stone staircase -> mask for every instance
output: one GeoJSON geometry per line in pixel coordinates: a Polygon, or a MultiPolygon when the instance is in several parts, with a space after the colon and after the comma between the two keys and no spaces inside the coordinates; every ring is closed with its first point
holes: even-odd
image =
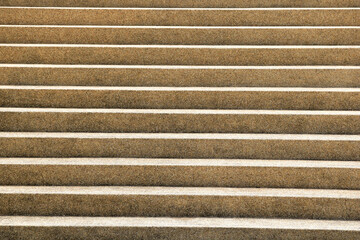
{"type": "Polygon", "coordinates": [[[101,0],[82,1],[78,0],[0,0],[0,239],[360,239],[360,0],[271,0],[267,1],[201,0],[101,0]]]}

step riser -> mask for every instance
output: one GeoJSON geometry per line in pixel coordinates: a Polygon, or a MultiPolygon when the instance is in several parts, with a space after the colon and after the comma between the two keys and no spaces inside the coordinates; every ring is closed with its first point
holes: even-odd
{"type": "Polygon", "coordinates": [[[202,10],[184,9],[180,10],[162,9],[158,10],[154,9],[61,9],[27,8],[0,8],[0,24],[11,25],[131,25],[148,26],[152,25],[157,26],[356,26],[360,25],[359,9],[307,9],[303,10],[299,9],[293,10],[289,9],[271,10],[228,10],[202,10]]]}
{"type": "Polygon", "coordinates": [[[48,239],[69,240],[88,239],[88,236],[96,237],[97,240],[113,239],[119,236],[125,240],[142,240],[165,239],[183,240],[188,239],[193,239],[206,240],[210,239],[217,240],[231,240],[235,239],[252,240],[256,239],[267,240],[272,240],[274,235],[279,240],[293,239],[306,240],[311,238],[328,240],[349,239],[359,239],[360,235],[359,231],[314,230],[271,229],[243,228],[244,229],[232,228],[214,228],[194,227],[190,228],[172,227],[104,227],[100,226],[92,227],[39,227],[7,226],[0,226],[0,235],[9,237],[9,239],[25,239],[30,236],[34,239],[48,239]]]}
{"type": "Polygon", "coordinates": [[[141,113],[84,113],[20,112],[16,113],[12,112],[0,112],[0,131],[41,132],[119,132],[178,133],[269,133],[318,134],[360,134],[360,115],[287,115],[265,114],[199,114],[141,113]]]}
{"type": "Polygon", "coordinates": [[[262,69],[257,69],[253,68],[245,69],[207,69],[201,68],[191,69],[189,68],[185,69],[177,68],[173,69],[165,68],[110,68],[99,68],[93,67],[85,68],[18,67],[2,67],[0,64],[0,84],[5,85],[52,85],[75,86],[179,86],[237,87],[360,87],[360,69],[262,69]]]}
{"type": "Polygon", "coordinates": [[[0,157],[122,157],[126,158],[130,157],[139,158],[219,158],[242,159],[275,159],[334,160],[360,160],[360,142],[358,141],[292,140],[283,140],[217,139],[152,139],[104,138],[49,138],[45,137],[41,138],[22,138],[2,137],[0,141],[1,150],[0,157]]]}
{"type": "Polygon", "coordinates": [[[170,217],[251,217],[274,218],[292,218],[309,219],[360,220],[360,199],[323,198],[299,197],[276,197],[246,196],[208,196],[186,195],[106,195],[97,194],[85,195],[61,194],[17,194],[1,194],[0,207],[0,215],[64,216],[124,216],[159,217],[163,216],[170,217]]]}
{"type": "Polygon", "coordinates": [[[167,47],[141,47],[116,46],[111,47],[95,46],[72,47],[48,46],[29,46],[0,45],[0,63],[7,63],[53,64],[88,64],[131,65],[239,65],[249,66],[268,65],[349,65],[353,66],[360,65],[360,48],[343,47],[339,48],[300,48],[296,47],[288,48],[243,48],[229,47],[213,48],[209,46],[205,48],[167,47]]]}
{"type": "Polygon", "coordinates": [[[281,7],[360,7],[360,3],[356,0],[345,0],[341,1],[333,0],[326,0],[318,1],[314,0],[308,1],[279,0],[265,1],[264,2],[260,1],[246,0],[241,1],[227,0],[211,0],[203,1],[185,0],[181,1],[173,0],[166,0],[168,1],[158,0],[147,1],[141,0],[89,0],[85,1],[73,0],[64,0],[60,1],[56,0],[48,0],[44,1],[32,0],[0,0],[0,6],[28,6],[35,7],[33,6],[44,7],[152,7],[165,8],[169,7],[184,8],[244,8],[281,7]]]}
{"type": "Polygon", "coordinates": [[[288,167],[229,167],[223,166],[219,167],[213,166],[147,166],[88,165],[25,165],[0,164],[0,185],[35,185],[39,186],[43,185],[54,186],[104,186],[108,185],[119,186],[172,186],[195,187],[234,187],[291,188],[354,189],[360,189],[360,169],[356,168],[314,168],[308,167],[304,168],[288,167]]]}
{"type": "Polygon", "coordinates": [[[4,88],[0,90],[1,97],[0,102],[0,107],[38,107],[91,108],[106,108],[159,109],[163,108],[170,109],[263,109],[316,110],[360,110],[360,92],[313,92],[267,91],[189,91],[174,91],[120,90],[93,90],[43,89],[28,89],[4,88]]]}
{"type": "Polygon", "coordinates": [[[317,29],[305,28],[299,29],[289,28],[279,29],[275,28],[265,29],[199,29],[189,28],[185,29],[159,28],[155,29],[151,28],[90,28],[70,27],[72,28],[60,27],[0,27],[0,43],[26,43],[67,44],[144,44],[197,45],[355,45],[360,44],[360,39],[354,36],[360,36],[360,28],[356,29],[340,29],[336,28],[332,29],[317,29]]]}

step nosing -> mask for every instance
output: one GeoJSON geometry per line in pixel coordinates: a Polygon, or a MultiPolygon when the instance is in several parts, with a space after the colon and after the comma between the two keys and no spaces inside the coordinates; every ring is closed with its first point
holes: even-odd
{"type": "Polygon", "coordinates": [[[360,141],[360,135],[334,135],[312,134],[263,134],[231,133],[158,133],[93,133],[83,132],[79,133],[69,132],[0,132],[0,138],[44,138],[55,139],[57,138],[66,139],[120,139],[157,140],[224,140],[240,140],[249,141],[254,140],[265,141],[269,140],[288,141],[360,141]]]}
{"type": "Polygon", "coordinates": [[[160,45],[156,44],[150,45],[145,45],[141,44],[137,45],[130,44],[128,45],[98,44],[51,44],[15,43],[0,43],[0,47],[30,47],[45,48],[49,47],[68,48],[129,48],[127,49],[136,48],[149,48],[170,49],[174,48],[179,49],[360,49],[360,45],[160,45]]]}
{"type": "Polygon", "coordinates": [[[0,216],[0,226],[27,227],[108,227],[145,227],[170,228],[221,228],[236,229],[240,228],[255,229],[280,229],[313,230],[353,231],[360,232],[360,221],[328,220],[314,220],[292,219],[277,219],[255,218],[182,218],[160,217],[77,217],[63,216],[59,217],[53,216],[0,216]]]}
{"type": "Polygon", "coordinates": [[[311,168],[324,169],[360,169],[360,162],[354,161],[335,161],[313,160],[272,160],[250,159],[168,159],[140,158],[128,159],[130,158],[0,158],[0,165],[7,166],[89,166],[117,166],[136,167],[140,166],[145,167],[207,167],[212,168],[216,167],[227,168],[232,168],[236,167],[243,168],[286,168],[307,169],[311,168]]]}
{"type": "Polygon", "coordinates": [[[235,11],[233,10],[240,11],[292,11],[296,10],[300,11],[315,10],[329,11],[327,10],[360,10],[360,7],[277,7],[255,8],[215,8],[193,7],[194,8],[185,7],[181,8],[177,7],[162,7],[164,8],[156,7],[98,7],[41,7],[19,6],[0,6],[0,9],[41,9],[45,10],[48,9],[71,10],[127,10],[131,11],[136,10],[143,10],[152,11],[150,10],[161,11],[171,10],[180,11],[187,11],[192,10],[197,11],[201,10],[208,11],[235,11]]]}
{"type": "Polygon", "coordinates": [[[117,195],[122,196],[126,195],[141,196],[199,196],[242,197],[268,197],[291,198],[327,198],[350,199],[360,199],[360,190],[339,190],[317,189],[303,189],[281,188],[231,188],[209,187],[150,187],[104,186],[89,186],[85,187],[51,186],[0,186],[0,194],[18,194],[25,195],[29,194],[44,195],[50,194],[61,195],[117,195]]]}
{"type": "Polygon", "coordinates": [[[5,90],[9,89],[14,90],[76,90],[101,91],[152,91],[156,92],[181,91],[190,91],[217,92],[215,91],[224,92],[360,92],[360,88],[333,88],[295,87],[162,87],[158,87],[120,86],[122,87],[116,86],[52,86],[24,85],[0,85],[0,90],[4,89],[5,90]]]}
{"type": "Polygon", "coordinates": [[[84,108],[16,108],[0,107],[0,113],[70,113],[79,114],[83,113],[104,114],[108,113],[111,114],[152,114],[156,115],[161,114],[170,114],[209,115],[298,115],[321,116],[360,116],[360,111],[355,111],[349,110],[345,111],[331,110],[254,110],[250,109],[238,110],[209,109],[112,109],[84,108]]]}
{"type": "Polygon", "coordinates": [[[360,26],[305,26],[307,25],[301,26],[162,26],[158,25],[154,26],[141,25],[143,26],[135,25],[124,25],[120,26],[108,25],[8,25],[0,24],[0,28],[79,28],[86,29],[90,28],[117,29],[249,29],[253,30],[260,29],[360,29],[360,26]]]}
{"type": "Polygon", "coordinates": [[[105,69],[151,69],[204,69],[208,70],[217,69],[231,70],[236,69],[258,69],[262,70],[283,69],[291,70],[294,69],[327,69],[331,70],[340,69],[359,70],[360,66],[306,66],[308,65],[300,66],[222,66],[210,65],[208,66],[204,65],[202,66],[198,65],[194,66],[188,65],[90,65],[92,64],[87,65],[71,64],[73,65],[55,64],[12,64],[0,63],[0,67],[13,68],[75,68],[73,69],[79,68],[92,69],[90,68],[105,69]]]}

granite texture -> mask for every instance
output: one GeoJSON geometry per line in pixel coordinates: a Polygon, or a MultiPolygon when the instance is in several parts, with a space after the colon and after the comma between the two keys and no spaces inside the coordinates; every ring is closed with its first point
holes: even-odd
{"type": "Polygon", "coordinates": [[[240,1],[228,0],[208,0],[204,1],[198,0],[185,0],[181,1],[175,0],[104,0],[89,0],[85,1],[79,0],[0,0],[0,6],[32,6],[63,7],[163,7],[178,7],[201,8],[217,8],[229,8],[268,7],[360,7],[360,3],[356,0],[271,0],[265,1],[255,0],[244,0],[240,1]]]}
{"type": "Polygon", "coordinates": [[[316,160],[360,160],[360,135],[328,135],[250,134],[167,134],[103,133],[32,133],[0,132],[0,157],[108,157],[161,158],[218,158],[241,159],[293,159],[316,160]]]}
{"type": "Polygon", "coordinates": [[[0,234],[11,239],[87,239],[117,239],[120,235],[122,239],[222,239],[293,239],[297,240],[302,239],[357,239],[359,236],[359,222],[353,221],[306,220],[270,219],[250,219],[242,218],[238,219],[220,218],[153,218],[93,217],[14,217],[6,216],[1,218],[0,234]]]}
{"type": "Polygon", "coordinates": [[[175,133],[273,133],[308,134],[360,134],[360,111],[287,111],[283,110],[279,111],[243,110],[159,110],[117,109],[49,109],[5,108],[0,110],[0,131],[29,132],[100,132],[175,133]]]}
{"type": "Polygon", "coordinates": [[[0,24],[11,25],[115,25],[160,26],[360,26],[360,9],[356,8],[340,9],[274,9],[270,10],[258,9],[168,9],[140,9],[82,8],[12,8],[0,7],[0,24]]]}
{"type": "Polygon", "coordinates": [[[319,67],[313,66],[285,66],[267,67],[261,66],[257,67],[231,66],[228,67],[220,66],[114,66],[98,65],[94,66],[54,65],[0,64],[0,83],[3,85],[44,85],[51,86],[55,85],[72,86],[151,86],[196,87],[342,87],[346,88],[353,87],[360,87],[360,67],[338,66],[319,67]]]}
{"type": "Polygon", "coordinates": [[[277,189],[237,188],[195,188],[163,187],[64,187],[5,186],[0,188],[0,215],[67,216],[118,216],[141,217],[226,217],[283,218],[350,220],[360,220],[360,191],[352,190],[277,189]]]}
{"type": "Polygon", "coordinates": [[[360,28],[343,28],[339,27],[327,28],[299,27],[301,28],[287,27],[280,28],[278,27],[234,27],[230,28],[208,27],[123,27],[117,26],[111,27],[51,26],[11,26],[0,26],[0,43],[21,43],[70,44],[137,44],[204,45],[360,45],[360,28]]]}
{"type": "Polygon", "coordinates": [[[0,86],[0,93],[2,97],[0,100],[0,107],[38,107],[61,108],[121,108],[144,109],[256,109],[321,110],[360,110],[360,90],[356,88],[329,89],[315,88],[227,88],[188,88],[130,87],[60,87],[56,86],[52,87],[32,86],[0,86]]]}
{"type": "Polygon", "coordinates": [[[360,162],[343,161],[275,160],[201,159],[143,159],[97,158],[0,158],[0,185],[57,186],[101,186],[105,185],[114,186],[167,186],[200,187],[277,188],[302,188],[325,189],[349,189],[360,190],[360,162]]]}
{"type": "Polygon", "coordinates": [[[13,44],[0,44],[0,63],[52,64],[94,64],[123,65],[214,65],[241,66],[312,65],[341,65],[360,66],[360,46],[287,46],[283,47],[279,46],[203,46],[193,45],[189,46],[159,45],[77,45],[13,44]]]}

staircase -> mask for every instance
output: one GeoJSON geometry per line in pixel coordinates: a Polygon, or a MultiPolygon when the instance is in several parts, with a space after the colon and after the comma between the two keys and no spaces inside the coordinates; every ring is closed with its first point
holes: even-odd
{"type": "Polygon", "coordinates": [[[81,1],[77,0],[0,0],[0,239],[328,239],[360,239],[360,1],[356,0],[271,0],[267,1],[201,0],[102,0],[81,1]]]}

